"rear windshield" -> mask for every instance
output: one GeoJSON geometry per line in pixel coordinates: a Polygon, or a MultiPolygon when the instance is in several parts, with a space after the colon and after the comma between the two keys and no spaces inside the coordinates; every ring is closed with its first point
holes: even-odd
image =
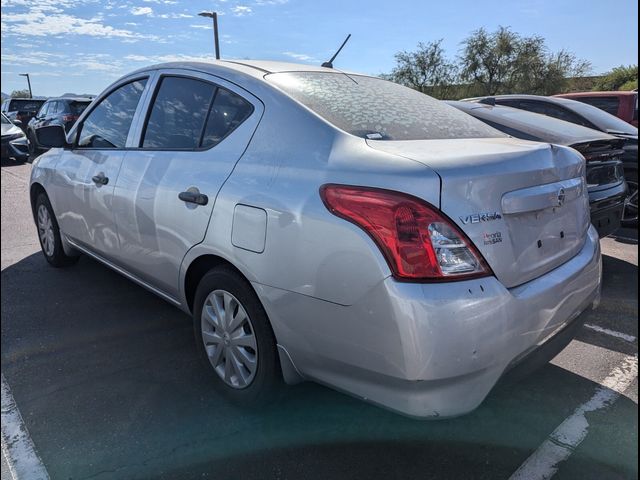
{"type": "Polygon", "coordinates": [[[618,97],[614,96],[607,97],[603,96],[598,96],[594,97],[578,97],[574,98],[574,99],[593,106],[598,108],[612,115],[617,115],[618,113],[620,101],[618,97]]]}
{"type": "Polygon", "coordinates": [[[604,131],[612,133],[621,133],[631,135],[637,135],[638,133],[637,129],[628,123],[598,108],[583,102],[571,101],[570,108],[590,121],[599,128],[604,131]]]}
{"type": "Polygon", "coordinates": [[[469,138],[504,137],[505,135],[480,121],[440,101],[416,91],[385,80],[366,76],[319,72],[293,72],[270,74],[264,78],[335,126],[355,136],[375,140],[411,140],[469,138]]]}
{"type": "Polygon", "coordinates": [[[8,107],[8,111],[38,111],[40,107],[41,107],[45,100],[19,99],[12,99],[8,107]]]}
{"type": "Polygon", "coordinates": [[[74,101],[69,103],[71,113],[78,116],[89,106],[90,102],[86,102],[74,101]]]}

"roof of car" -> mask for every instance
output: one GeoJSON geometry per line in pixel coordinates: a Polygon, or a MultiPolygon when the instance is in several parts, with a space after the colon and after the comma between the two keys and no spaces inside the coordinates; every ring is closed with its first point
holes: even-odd
{"type": "Polygon", "coordinates": [[[151,70],[156,70],[165,68],[178,69],[188,69],[214,73],[227,70],[227,72],[232,71],[249,75],[258,78],[263,78],[265,74],[288,72],[316,72],[339,73],[344,71],[314,65],[275,61],[257,60],[212,60],[208,62],[173,62],[157,64],[139,69],[135,73],[151,70]]]}
{"type": "Polygon", "coordinates": [[[590,141],[607,140],[615,140],[615,137],[602,132],[544,115],[506,106],[494,106],[475,102],[447,101],[447,103],[473,116],[531,135],[546,142],[569,146],[590,141]]]}
{"type": "Polygon", "coordinates": [[[554,95],[554,97],[570,98],[577,97],[604,97],[617,96],[621,97],[628,96],[636,96],[638,92],[630,91],[593,91],[591,92],[574,92],[554,95]]]}
{"type": "Polygon", "coordinates": [[[91,97],[78,97],[65,96],[61,97],[52,97],[47,99],[47,101],[63,100],[70,101],[90,102],[94,99],[91,97]]]}
{"type": "Polygon", "coordinates": [[[461,101],[470,102],[479,102],[484,99],[494,98],[498,100],[503,99],[528,100],[544,101],[550,103],[560,104],[568,106],[577,104],[581,104],[581,102],[567,98],[552,96],[546,96],[526,94],[506,94],[502,95],[492,95],[481,97],[476,97],[464,99],[461,101]]]}

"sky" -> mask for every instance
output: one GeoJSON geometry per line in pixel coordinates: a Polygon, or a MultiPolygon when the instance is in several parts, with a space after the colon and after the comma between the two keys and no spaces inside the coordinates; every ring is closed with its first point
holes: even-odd
{"type": "Polygon", "coordinates": [[[335,67],[375,75],[391,71],[397,51],[414,49],[418,43],[442,39],[448,57],[459,55],[461,43],[471,32],[481,27],[493,31],[499,26],[508,26],[522,35],[542,35],[551,51],[566,49],[591,62],[596,75],[619,65],[638,64],[638,2],[634,0],[522,0],[395,1],[383,0],[356,1],[350,0],[190,0],[1,0],[1,90],[6,93],[26,87],[26,79],[17,74],[29,72],[34,95],[52,96],[66,93],[97,94],[121,76],[142,66],[167,61],[213,59],[212,19],[196,16],[202,10],[218,11],[222,58],[231,59],[267,59],[319,64],[330,57],[349,32],[353,36],[335,63],[335,67]]]}

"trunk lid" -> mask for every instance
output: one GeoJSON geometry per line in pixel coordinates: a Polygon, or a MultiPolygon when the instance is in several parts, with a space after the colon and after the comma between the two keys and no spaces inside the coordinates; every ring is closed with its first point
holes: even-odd
{"type": "Polygon", "coordinates": [[[590,223],[588,199],[584,181],[585,163],[583,158],[571,148],[507,138],[400,141],[382,141],[366,140],[370,147],[419,162],[433,169],[441,178],[440,208],[471,240],[482,254],[498,279],[508,288],[525,283],[559,266],[577,254],[583,246],[590,223]]]}

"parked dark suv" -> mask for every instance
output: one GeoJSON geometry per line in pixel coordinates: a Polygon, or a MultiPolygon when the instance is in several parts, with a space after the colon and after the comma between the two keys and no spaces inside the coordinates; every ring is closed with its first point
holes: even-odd
{"type": "Polygon", "coordinates": [[[46,100],[42,99],[16,98],[8,98],[3,101],[0,108],[1,112],[5,114],[10,121],[18,120],[21,124],[21,128],[25,131],[28,123],[36,114],[46,100]]]}
{"type": "Polygon", "coordinates": [[[80,115],[91,102],[92,98],[80,97],[61,97],[59,98],[51,98],[46,101],[37,113],[29,122],[26,131],[29,141],[30,151],[30,155],[35,156],[44,149],[37,142],[36,130],[44,126],[59,125],[64,127],[65,131],[69,131],[80,115]]]}

